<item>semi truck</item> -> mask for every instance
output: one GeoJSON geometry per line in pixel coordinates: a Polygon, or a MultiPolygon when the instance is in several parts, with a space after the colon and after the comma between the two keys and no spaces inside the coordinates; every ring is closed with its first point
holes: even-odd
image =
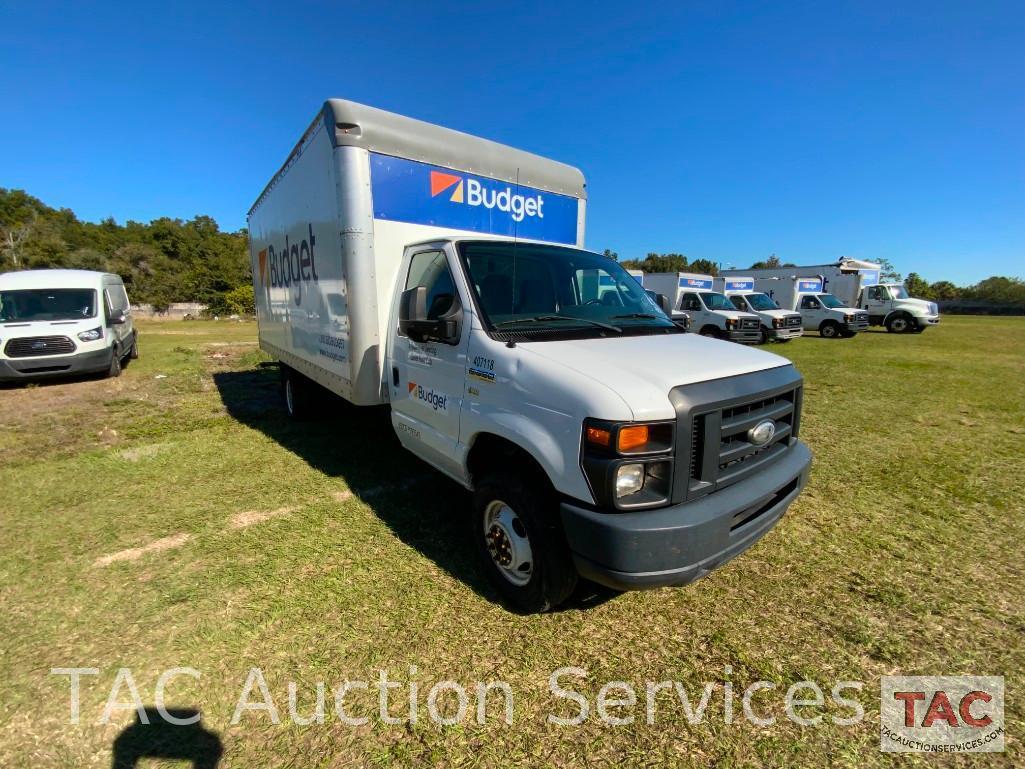
{"type": "Polygon", "coordinates": [[[585,178],[577,168],[490,141],[345,100],[328,99],[248,213],[260,346],[280,363],[284,407],[292,418],[320,418],[333,401],[314,396],[321,387],[358,406],[387,405],[398,444],[473,493],[467,529],[482,566],[502,599],[525,611],[543,611],[566,601],[582,578],[620,590],[686,584],[746,550],[776,524],[807,482],[812,453],[799,438],[803,380],[788,359],[684,333],[615,260],[584,250],[585,178]]]}
{"type": "Polygon", "coordinates": [[[937,303],[911,297],[902,283],[881,283],[881,264],[844,257],[833,263],[803,267],[786,267],[749,270],[745,272],[757,278],[788,278],[817,279],[821,281],[823,291],[836,297],[842,304],[866,312],[870,326],[884,326],[891,333],[919,333],[931,326],[939,325],[940,319],[937,303]]]}
{"type": "Polygon", "coordinates": [[[745,276],[743,277],[718,277],[715,282],[716,289],[725,295],[739,311],[749,312],[758,316],[761,322],[761,342],[777,341],[784,343],[801,336],[803,332],[802,316],[798,313],[781,309],[774,300],[763,293],[754,290],[754,278],[745,276]]]}
{"type": "Polygon", "coordinates": [[[756,314],[739,310],[722,294],[714,290],[714,280],[712,276],[681,272],[673,273],[649,273],[644,276],[644,286],[668,298],[674,311],[684,311],[690,316],[693,330],[703,336],[727,340],[744,344],[757,344],[762,341],[761,322],[756,314]]]}

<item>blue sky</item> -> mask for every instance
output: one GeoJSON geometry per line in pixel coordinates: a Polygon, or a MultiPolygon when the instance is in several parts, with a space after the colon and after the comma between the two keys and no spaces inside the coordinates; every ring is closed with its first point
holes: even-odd
{"type": "Polygon", "coordinates": [[[243,226],[248,207],[327,96],[341,96],[490,138],[578,165],[587,176],[590,193],[587,246],[617,250],[624,259],[669,250],[742,267],[773,253],[796,263],[817,263],[838,257],[889,258],[899,270],[967,284],[992,274],[1025,274],[1025,3],[1009,2],[579,3],[283,3],[59,4],[0,1],[0,186],[23,188],[52,205],[70,207],[86,220],[211,215],[227,230],[243,226]]]}

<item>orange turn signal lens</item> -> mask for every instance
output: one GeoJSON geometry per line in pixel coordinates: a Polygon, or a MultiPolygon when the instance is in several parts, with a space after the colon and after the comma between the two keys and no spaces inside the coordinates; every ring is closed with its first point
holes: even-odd
{"type": "Polygon", "coordinates": [[[621,452],[625,452],[641,448],[649,442],[649,427],[646,425],[636,425],[621,428],[618,434],[617,449],[621,452]]]}
{"type": "Polygon", "coordinates": [[[610,446],[611,436],[610,431],[606,429],[595,427],[587,427],[586,432],[586,439],[588,443],[607,448],[610,446]]]}

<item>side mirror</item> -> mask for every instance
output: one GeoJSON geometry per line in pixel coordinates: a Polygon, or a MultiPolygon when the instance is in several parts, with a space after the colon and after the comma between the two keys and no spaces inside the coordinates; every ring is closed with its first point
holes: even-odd
{"type": "Polygon", "coordinates": [[[666,315],[671,317],[672,309],[670,302],[667,296],[661,294],[657,294],[657,301],[659,306],[666,315]]]}
{"type": "Polygon", "coordinates": [[[447,298],[448,308],[433,319],[428,319],[427,290],[423,285],[404,291],[400,296],[399,319],[399,331],[415,342],[435,341],[447,344],[455,344],[459,342],[462,316],[462,307],[456,295],[440,295],[435,298],[434,304],[439,304],[447,298]]]}
{"type": "Polygon", "coordinates": [[[127,322],[127,315],[122,309],[117,311],[111,311],[108,321],[110,325],[121,325],[127,322]]]}

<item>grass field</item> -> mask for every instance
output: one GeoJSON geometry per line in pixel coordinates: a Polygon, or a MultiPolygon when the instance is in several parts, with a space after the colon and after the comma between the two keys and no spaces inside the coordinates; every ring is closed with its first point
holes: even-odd
{"type": "MultiPolygon", "coordinates": [[[[142,702],[152,705],[158,675],[175,665],[195,668],[201,678],[177,677],[168,686],[167,704],[201,711],[202,727],[185,728],[171,738],[184,752],[214,757],[222,749],[221,767],[464,766],[742,766],[1023,765],[1025,654],[1025,494],[1025,319],[951,318],[919,337],[870,332],[847,341],[809,337],[771,349],[793,358],[807,381],[802,435],[816,454],[811,484],[777,528],[750,552],[688,588],[619,595],[584,594],[562,612],[523,617],[501,608],[475,567],[460,528],[467,495],[398,448],[384,412],[338,407],[334,418],[298,427],[285,421],[277,402],[276,370],[264,366],[251,323],[151,323],[140,326],[142,356],[119,378],[0,390],[0,485],[0,765],[7,767],[110,767],[113,751],[162,741],[133,726],[134,712],[123,710],[97,725],[119,668],[130,668],[142,702]],[[879,677],[894,674],[1004,674],[1007,687],[1007,753],[969,757],[882,754],[879,750],[879,677]],[[783,716],[786,687],[807,678],[828,689],[839,680],[863,681],[864,720],[852,725],[798,726],[783,716]],[[513,724],[507,725],[497,696],[478,725],[474,711],[451,727],[431,722],[425,702],[432,684],[449,679],[464,685],[501,680],[513,691],[513,724]],[[392,692],[394,716],[405,715],[412,680],[419,685],[417,724],[386,724],[377,719],[377,688],[349,692],[346,712],[371,717],[367,725],[344,724],[334,711],[331,690],[345,680],[376,681],[381,669],[402,686],[392,692]],[[678,680],[696,701],[705,682],[718,682],[701,723],[691,724],[672,690],[657,694],[654,724],[645,723],[645,683],[678,680]],[[547,723],[548,714],[571,717],[579,708],[549,692],[549,675],[563,665],[586,669],[587,677],[561,680],[590,700],[592,716],[577,727],[547,723]],[[755,699],[760,716],[778,718],[773,726],[756,727],[739,715],[725,723],[724,682],[738,692],[760,678],[778,685],[755,699]],[[255,710],[230,723],[251,667],[260,667],[283,723],[255,710]],[[614,679],[634,685],[640,702],[610,711],[635,723],[608,726],[593,711],[599,687],[614,679]],[[301,726],[287,717],[289,681],[296,682],[300,713],[312,712],[318,681],[328,686],[325,723],[301,726]],[[82,679],[80,724],[69,725],[69,680],[51,667],[96,667],[100,674],[82,679]]],[[[438,699],[444,716],[456,711],[455,695],[438,699]]],[[[818,712],[846,717],[850,712],[828,704],[818,712]]]]}

